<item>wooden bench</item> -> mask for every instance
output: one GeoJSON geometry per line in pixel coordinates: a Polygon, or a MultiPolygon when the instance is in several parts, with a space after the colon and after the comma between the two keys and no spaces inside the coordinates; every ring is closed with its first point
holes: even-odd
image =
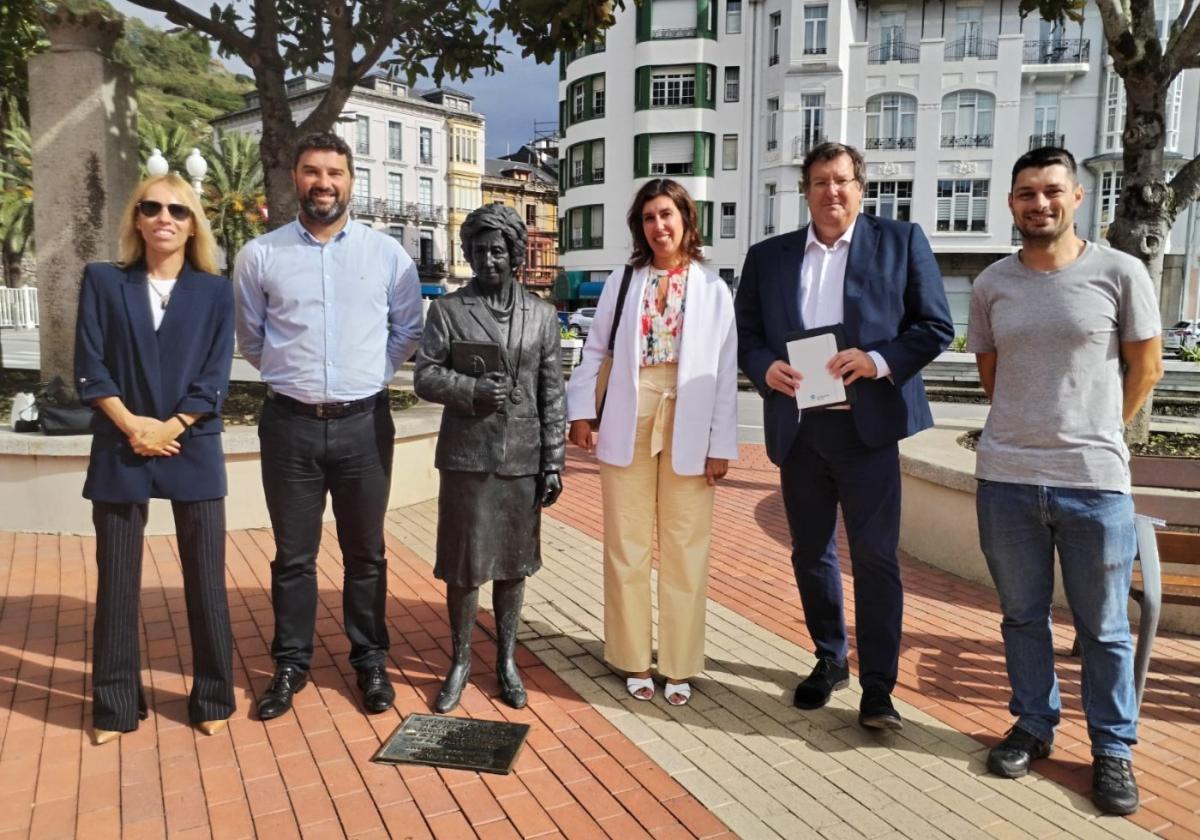
{"type": "MultiPolygon", "coordinates": [[[[1161,574],[1161,603],[1167,603],[1200,606],[1200,533],[1191,533],[1179,531],[1159,530],[1156,534],[1159,564],[1170,564],[1192,566],[1195,570],[1175,570],[1168,574],[1161,574]]],[[[1131,596],[1142,605],[1145,594],[1141,571],[1135,571],[1131,583],[1131,596]]]]}

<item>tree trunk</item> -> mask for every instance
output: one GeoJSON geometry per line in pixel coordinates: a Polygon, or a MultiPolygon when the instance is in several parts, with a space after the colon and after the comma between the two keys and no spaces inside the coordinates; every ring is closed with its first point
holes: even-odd
{"type": "Polygon", "coordinates": [[[275,229],[291,221],[297,215],[298,205],[291,175],[293,151],[297,140],[297,129],[289,104],[284,81],[286,69],[281,63],[273,62],[276,66],[261,68],[256,74],[256,86],[259,97],[263,130],[259,148],[262,163],[268,214],[267,229],[275,229]]]}

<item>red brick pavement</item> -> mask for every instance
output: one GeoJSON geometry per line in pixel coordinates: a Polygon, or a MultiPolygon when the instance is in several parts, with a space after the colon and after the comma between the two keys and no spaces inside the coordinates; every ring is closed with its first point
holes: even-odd
{"type": "MultiPolygon", "coordinates": [[[[332,530],[327,530],[319,564],[321,594],[312,684],[297,695],[295,712],[264,724],[248,717],[255,696],[270,679],[269,559],[274,551],[269,531],[242,531],[229,534],[228,571],[234,635],[238,710],[227,732],[208,738],[187,725],[186,702],[191,658],[178,562],[173,538],[148,538],[142,592],[143,673],[152,714],[137,731],[99,748],[87,739],[90,688],[87,673],[94,598],[93,540],[80,538],[0,532],[0,792],[0,838],[38,838],[271,837],[488,838],[729,837],[727,828],[527,650],[519,652],[531,704],[519,713],[493,701],[495,680],[481,675],[464,696],[462,714],[534,724],[513,774],[504,776],[414,766],[388,767],[368,762],[380,743],[409,712],[427,712],[447,666],[449,645],[442,590],[428,564],[389,538],[388,620],[393,634],[391,669],[398,696],[395,710],[371,717],[361,713],[340,621],[341,569],[332,530]]],[[[476,640],[475,674],[491,674],[495,646],[482,630],[476,640]]]]}
{"type": "MultiPolygon", "coordinates": [[[[896,696],[986,745],[994,744],[1011,725],[998,607],[994,591],[901,556],[906,595],[903,646],[896,696]]],[[[709,597],[780,636],[811,650],[791,569],[788,532],[777,483],[777,473],[761,446],[743,444],[726,480],[718,486],[709,597]]],[[[1198,837],[1200,828],[1200,638],[1167,633],[1158,637],[1145,695],[1135,762],[1144,802],[1140,811],[1128,819],[1165,837],[1198,837]]],[[[1064,657],[1058,663],[1065,714],[1052,759],[1037,765],[1042,775],[1080,793],[1090,790],[1090,750],[1080,703],[1078,661],[1064,657]]],[[[600,492],[595,460],[572,448],[562,499],[548,514],[600,540],[600,492]]],[[[1055,611],[1055,629],[1059,652],[1067,652],[1075,635],[1067,612],[1055,611]]],[[[851,592],[848,556],[843,533],[839,545],[846,592],[851,592]]],[[[847,620],[854,622],[852,598],[847,603],[847,620]]]]}

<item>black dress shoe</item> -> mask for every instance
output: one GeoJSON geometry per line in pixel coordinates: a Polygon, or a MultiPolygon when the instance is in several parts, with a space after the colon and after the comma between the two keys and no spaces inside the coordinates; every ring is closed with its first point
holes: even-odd
{"type": "Polygon", "coordinates": [[[1129,760],[1112,756],[1100,755],[1093,758],[1093,774],[1092,800],[1103,813],[1115,815],[1130,815],[1139,809],[1139,790],[1132,771],[1132,766],[1129,760]]]}
{"type": "Polygon", "coordinates": [[[864,690],[860,706],[859,722],[861,726],[878,730],[897,731],[904,727],[900,716],[893,706],[889,692],[880,688],[870,688],[864,690]]]}
{"type": "Polygon", "coordinates": [[[831,659],[821,658],[809,676],[798,685],[794,692],[793,705],[801,709],[811,710],[820,708],[827,704],[833,691],[847,687],[849,683],[849,671],[846,663],[839,664],[831,659]]]}
{"type": "Polygon", "coordinates": [[[259,719],[266,720],[276,718],[291,708],[294,695],[306,685],[308,678],[307,672],[294,665],[279,665],[267,690],[259,701],[257,708],[259,719]]]}
{"type": "Polygon", "coordinates": [[[1013,726],[1003,740],[989,751],[987,759],[987,768],[991,774],[1005,778],[1014,779],[1022,777],[1027,774],[1031,761],[1049,756],[1052,751],[1052,743],[1040,739],[1023,729],[1013,726]]]}
{"type": "Polygon", "coordinates": [[[395,699],[395,691],[389,681],[385,666],[379,665],[365,668],[358,671],[357,680],[357,685],[363,693],[363,704],[366,710],[371,713],[380,713],[392,707],[395,699]]]}

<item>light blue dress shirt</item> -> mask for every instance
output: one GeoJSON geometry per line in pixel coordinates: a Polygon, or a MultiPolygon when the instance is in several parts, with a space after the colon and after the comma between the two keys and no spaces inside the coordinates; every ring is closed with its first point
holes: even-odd
{"type": "Polygon", "coordinates": [[[233,277],[237,285],[237,342],[242,356],[259,370],[263,380],[277,392],[308,404],[359,400],[386,388],[397,367],[413,354],[421,337],[422,313],[419,277],[413,260],[396,240],[351,219],[328,243],[319,242],[297,220],[255,239],[243,247],[237,258],[233,277]]]}

